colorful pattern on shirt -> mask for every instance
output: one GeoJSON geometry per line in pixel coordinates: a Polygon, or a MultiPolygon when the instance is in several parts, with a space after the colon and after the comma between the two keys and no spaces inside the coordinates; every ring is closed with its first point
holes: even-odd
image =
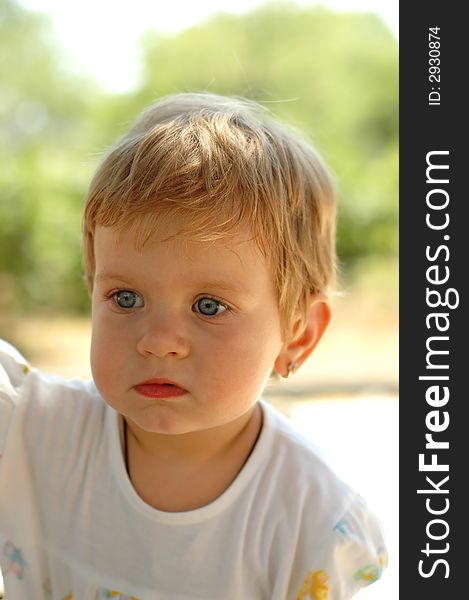
{"type": "Polygon", "coordinates": [[[337,522],[333,529],[340,532],[343,535],[347,537],[351,537],[353,536],[355,532],[353,527],[351,523],[349,523],[345,516],[344,518],[343,518],[337,522]]]}
{"type": "Polygon", "coordinates": [[[4,575],[11,573],[15,574],[18,579],[22,579],[25,569],[28,565],[24,559],[21,550],[17,547],[9,540],[7,540],[4,545],[2,551],[2,555],[5,561],[5,565],[3,572],[4,575]]]}
{"type": "Polygon", "coordinates": [[[387,565],[387,554],[383,547],[378,550],[378,564],[369,564],[356,571],[354,574],[354,580],[362,580],[368,583],[371,583],[379,579],[387,565]]]}
{"type": "Polygon", "coordinates": [[[302,600],[308,596],[311,600],[327,600],[329,591],[329,587],[326,584],[329,578],[326,572],[322,570],[308,573],[296,600],[302,600]]]}
{"type": "Polygon", "coordinates": [[[101,597],[104,598],[113,598],[116,600],[140,600],[137,598],[138,597],[125,595],[118,591],[106,589],[102,589],[104,590],[101,590],[101,597]]]}

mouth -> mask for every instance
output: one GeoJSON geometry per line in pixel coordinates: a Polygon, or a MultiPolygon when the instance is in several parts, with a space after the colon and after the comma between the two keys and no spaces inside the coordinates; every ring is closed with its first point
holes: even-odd
{"type": "Polygon", "coordinates": [[[151,398],[162,398],[182,396],[188,393],[185,389],[181,387],[176,383],[166,379],[150,379],[134,386],[136,392],[143,396],[151,398]]]}

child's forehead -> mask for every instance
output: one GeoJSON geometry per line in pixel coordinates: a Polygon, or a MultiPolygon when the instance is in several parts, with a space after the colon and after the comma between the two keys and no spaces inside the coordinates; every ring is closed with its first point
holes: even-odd
{"type": "Polygon", "coordinates": [[[195,230],[188,229],[183,225],[163,222],[158,226],[150,228],[139,227],[138,223],[132,223],[127,226],[120,227],[104,226],[97,226],[93,237],[108,246],[109,250],[132,246],[136,251],[140,251],[144,248],[164,247],[166,245],[171,245],[178,248],[181,253],[187,253],[191,254],[194,250],[214,247],[232,249],[245,245],[250,245],[255,242],[250,230],[244,226],[240,226],[228,232],[195,230]]]}
{"type": "Polygon", "coordinates": [[[95,232],[95,254],[98,267],[111,262],[117,265],[143,257],[158,256],[170,262],[184,263],[189,265],[210,266],[224,261],[233,266],[237,263],[243,268],[254,264],[263,265],[266,260],[259,250],[258,246],[247,228],[240,228],[226,235],[218,236],[213,239],[205,239],[201,236],[187,234],[178,235],[178,227],[162,227],[143,237],[139,231],[133,227],[119,228],[97,226],[95,232]]]}
{"type": "Polygon", "coordinates": [[[174,290],[196,286],[211,287],[232,292],[250,298],[268,293],[275,295],[274,277],[266,259],[259,250],[254,240],[241,234],[225,239],[211,241],[171,240],[165,241],[159,236],[150,237],[143,247],[138,249],[135,244],[135,233],[128,229],[118,230],[107,227],[97,227],[95,234],[95,250],[96,266],[94,277],[96,283],[105,285],[112,280],[119,280],[131,285],[149,284],[174,290]]]}

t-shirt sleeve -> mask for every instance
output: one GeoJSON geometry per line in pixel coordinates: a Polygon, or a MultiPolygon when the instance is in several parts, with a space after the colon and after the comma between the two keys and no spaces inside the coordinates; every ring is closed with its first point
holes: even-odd
{"type": "Polygon", "coordinates": [[[372,583],[380,578],[387,564],[387,554],[381,524],[361,497],[358,494],[353,503],[334,527],[334,536],[336,550],[334,554],[334,567],[340,571],[337,578],[341,580],[341,586],[343,590],[343,598],[352,597],[360,589],[372,583]]]}
{"type": "Polygon", "coordinates": [[[387,564],[387,555],[381,526],[378,520],[358,494],[351,504],[319,546],[314,562],[314,567],[305,576],[303,585],[298,594],[296,600],[314,598],[320,600],[350,600],[362,588],[374,582],[380,578],[387,564]]]}
{"type": "Polygon", "coordinates": [[[30,370],[28,363],[18,351],[11,345],[5,341],[0,339],[0,459],[2,454],[8,430],[12,417],[18,391],[30,370]]]}

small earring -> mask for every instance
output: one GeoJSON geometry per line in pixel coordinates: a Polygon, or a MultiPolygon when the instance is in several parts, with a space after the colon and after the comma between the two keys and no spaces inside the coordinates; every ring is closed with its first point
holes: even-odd
{"type": "Polygon", "coordinates": [[[288,363],[287,368],[287,375],[283,375],[283,377],[287,379],[287,378],[297,370],[297,365],[296,361],[292,361],[288,363]]]}

